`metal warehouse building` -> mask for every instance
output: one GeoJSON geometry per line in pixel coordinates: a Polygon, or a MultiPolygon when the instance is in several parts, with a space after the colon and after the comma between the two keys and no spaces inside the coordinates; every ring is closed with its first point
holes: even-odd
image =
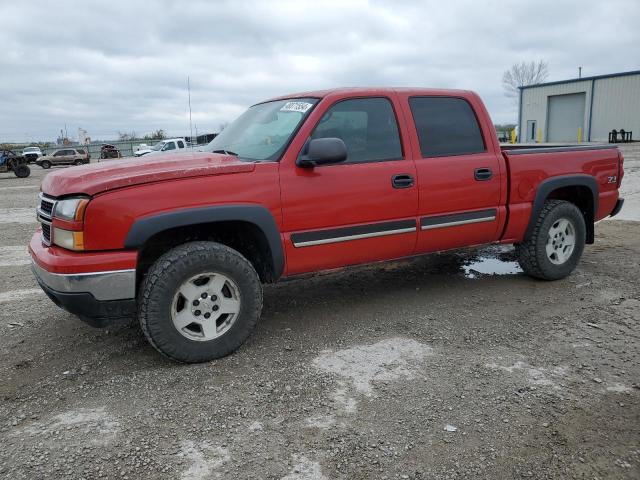
{"type": "Polygon", "coordinates": [[[557,142],[608,141],[611,130],[632,132],[634,140],[640,139],[640,70],[634,71],[538,84],[520,88],[519,115],[519,122],[520,141],[524,143],[535,142],[557,142]]]}

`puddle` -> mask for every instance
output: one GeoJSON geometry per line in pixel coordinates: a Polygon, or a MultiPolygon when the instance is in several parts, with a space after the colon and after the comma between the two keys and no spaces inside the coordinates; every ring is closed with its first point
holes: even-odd
{"type": "Polygon", "coordinates": [[[464,261],[464,263],[461,267],[466,278],[474,279],[484,275],[513,275],[522,273],[522,270],[517,262],[513,260],[513,255],[514,251],[513,247],[501,246],[496,247],[491,247],[479,250],[473,258],[464,261]]]}
{"type": "Polygon", "coordinates": [[[513,261],[503,261],[497,258],[485,257],[481,257],[465,265],[462,266],[466,278],[474,279],[481,275],[510,275],[522,273],[522,270],[517,262],[513,261]]]}

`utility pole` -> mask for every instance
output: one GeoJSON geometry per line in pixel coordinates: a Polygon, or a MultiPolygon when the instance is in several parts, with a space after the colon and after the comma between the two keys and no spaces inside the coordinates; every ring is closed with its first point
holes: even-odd
{"type": "Polygon", "coordinates": [[[582,70],[582,66],[580,66],[579,69],[579,78],[583,77],[582,76],[581,74],[582,70]]]}
{"type": "Polygon", "coordinates": [[[188,81],[188,100],[189,112],[190,132],[190,140],[191,150],[193,150],[193,135],[192,118],[192,114],[190,96],[190,79],[189,75],[187,79],[188,81]]]}

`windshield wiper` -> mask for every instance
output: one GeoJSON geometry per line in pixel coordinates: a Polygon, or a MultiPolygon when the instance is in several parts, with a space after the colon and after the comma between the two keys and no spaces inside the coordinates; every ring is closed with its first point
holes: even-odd
{"type": "Polygon", "coordinates": [[[213,150],[212,153],[220,153],[228,155],[236,156],[237,158],[238,154],[236,153],[228,150],[222,149],[218,149],[220,150],[213,150]]]}

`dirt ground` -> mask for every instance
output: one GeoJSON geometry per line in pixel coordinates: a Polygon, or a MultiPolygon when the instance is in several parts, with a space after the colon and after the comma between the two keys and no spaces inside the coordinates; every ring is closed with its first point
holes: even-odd
{"type": "MultiPolygon", "coordinates": [[[[236,354],[208,364],[187,366],[170,363],[147,344],[136,324],[94,330],[53,305],[38,289],[30,273],[25,246],[34,229],[37,188],[45,172],[35,165],[28,180],[0,174],[0,389],[0,477],[10,479],[104,478],[205,479],[360,479],[529,478],[640,479],[640,222],[608,220],[598,223],[596,245],[588,246],[579,267],[569,278],[555,282],[536,281],[520,274],[509,247],[442,254],[266,286],[264,315],[256,331],[236,354]]],[[[627,196],[639,200],[640,146],[627,150],[627,196]]],[[[623,218],[635,218],[631,207],[623,218]]]]}

